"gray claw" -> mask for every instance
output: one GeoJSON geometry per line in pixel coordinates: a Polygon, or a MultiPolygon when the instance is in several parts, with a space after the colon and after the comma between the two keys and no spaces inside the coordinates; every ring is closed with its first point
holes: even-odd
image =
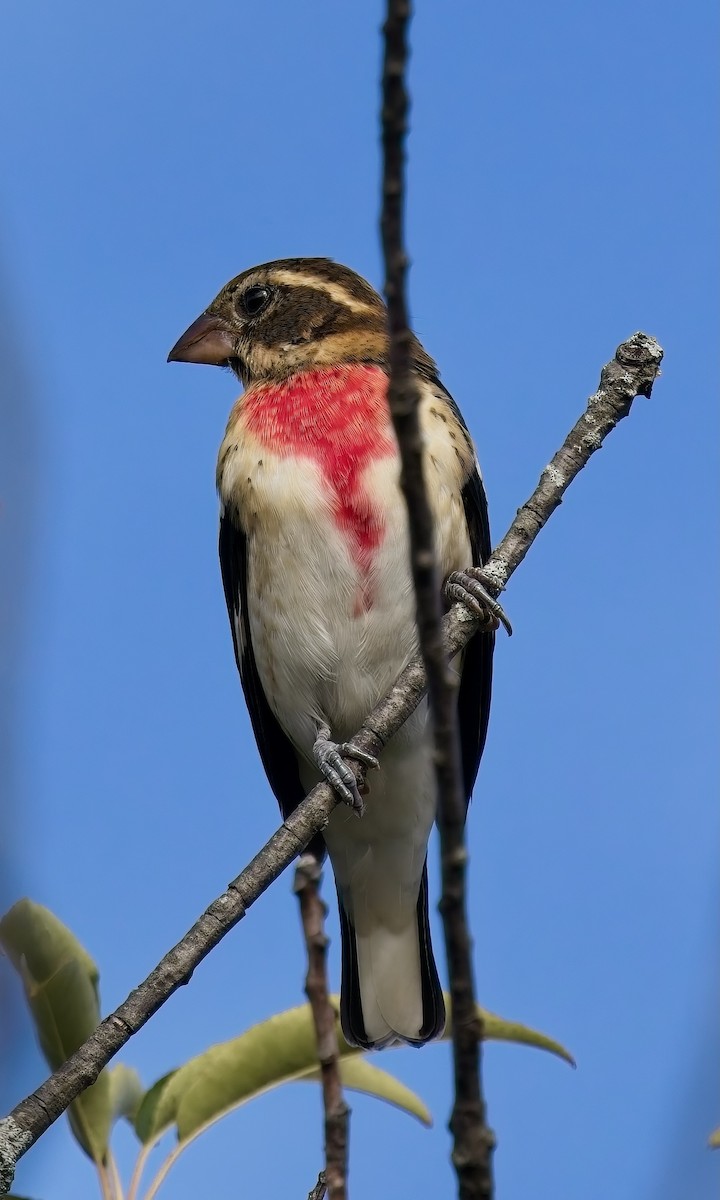
{"type": "Polygon", "coordinates": [[[313,746],[313,752],[316,763],[326,780],[344,802],[358,815],[362,815],[365,806],[358,788],[354,773],[344,760],[343,755],[353,758],[371,768],[380,766],[377,759],[349,743],[336,744],[329,737],[329,730],[321,730],[313,746]]]}
{"type": "Polygon", "coordinates": [[[448,599],[462,603],[474,614],[482,619],[481,628],[487,632],[493,632],[501,623],[511,637],[512,627],[500,604],[491,595],[483,583],[485,577],[481,568],[469,568],[465,570],[451,573],[445,583],[445,594],[448,599]]]}
{"type": "Polygon", "coordinates": [[[364,764],[370,769],[379,769],[380,765],[379,760],[371,754],[362,750],[351,742],[347,742],[339,745],[339,750],[342,755],[356,760],[364,764]]]}

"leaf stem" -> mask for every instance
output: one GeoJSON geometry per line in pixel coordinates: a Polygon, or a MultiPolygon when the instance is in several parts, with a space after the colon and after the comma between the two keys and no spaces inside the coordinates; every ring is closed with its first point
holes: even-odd
{"type": "Polygon", "coordinates": [[[150,1155],[163,1136],[166,1130],[162,1130],[158,1135],[143,1145],[137,1157],[130,1181],[127,1196],[127,1200],[137,1200],[141,1178],[150,1155]]]}

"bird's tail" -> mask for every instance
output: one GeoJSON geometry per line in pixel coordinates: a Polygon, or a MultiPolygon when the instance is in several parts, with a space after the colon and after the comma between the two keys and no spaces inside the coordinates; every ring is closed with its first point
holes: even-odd
{"type": "Polygon", "coordinates": [[[375,920],[359,931],[355,927],[339,899],[342,946],[341,1025],[347,1042],[365,1049],[375,1049],[398,1042],[419,1046],[439,1036],[445,1027],[445,1006],[432,949],[428,915],[427,867],[425,864],[415,912],[407,925],[399,929],[390,929],[375,920]]]}

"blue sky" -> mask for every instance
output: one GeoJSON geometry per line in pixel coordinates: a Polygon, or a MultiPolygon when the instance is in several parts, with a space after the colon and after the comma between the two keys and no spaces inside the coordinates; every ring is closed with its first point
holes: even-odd
{"type": "MultiPolygon", "coordinates": [[[[470,814],[471,909],[479,991],[489,1009],[537,1025],[572,1048],[579,1070],[527,1049],[491,1045],[485,1072],[501,1200],[538,1196],[575,1200],[702,1200],[716,1194],[719,1163],[704,1147],[719,1118],[717,1004],[717,326],[716,13],[704,1],[467,5],[419,4],[413,34],[409,231],[413,320],[474,432],[486,478],[497,540],[574,420],[617,344],[639,327],[657,336],[667,351],[661,381],[580,477],[505,596],[516,636],[500,640],[489,742],[470,814]]],[[[105,1010],[117,1005],[271,833],[278,817],[254,748],[235,671],[216,558],[215,456],[236,386],[224,373],[164,364],[169,347],[227,279],[252,264],[284,255],[329,254],[379,283],[377,91],[379,4],[126,3],[122,6],[11,1],[5,8],[0,90],[3,107],[0,264],[4,348],[3,526],[11,568],[5,597],[8,830],[3,901],[27,894],[58,912],[100,962],[105,1010]]],[[[301,999],[303,959],[290,878],[283,878],[122,1055],[149,1082],[200,1050],[301,999]]],[[[298,1086],[261,1099],[195,1144],[165,1189],[172,1199],[231,1194],[306,1196],[321,1162],[320,1095],[298,1086]]],[[[397,1051],[384,1062],[429,1102],[437,1121],[432,1132],[364,1098],[352,1098],[352,1195],[453,1195],[445,1125],[451,1100],[449,1050],[397,1051]]],[[[94,1195],[92,1171],[59,1122],[19,1167],[17,1191],[44,1200],[94,1195]]],[[[22,1014],[0,1090],[4,1109],[39,1082],[45,1071],[22,1014]]],[[[332,976],[339,979],[338,933],[333,915],[332,976]]],[[[117,1141],[125,1170],[133,1147],[125,1132],[117,1141]]]]}

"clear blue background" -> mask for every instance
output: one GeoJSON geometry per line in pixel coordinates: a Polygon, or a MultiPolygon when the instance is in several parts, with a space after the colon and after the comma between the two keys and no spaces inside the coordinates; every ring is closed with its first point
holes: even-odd
{"type": "MultiPolygon", "coordinates": [[[[718,802],[715,752],[717,641],[717,171],[714,163],[717,17],[706,0],[468,4],[420,3],[413,30],[409,235],[413,320],[470,423],[484,467],[497,538],[577,416],[618,342],[642,327],[666,348],[663,377],[580,478],[512,583],[505,599],[517,633],[499,643],[491,734],[471,814],[472,911],[479,990],[487,1007],[561,1037],[577,1057],[578,1071],[530,1049],[490,1045],[484,1058],[500,1200],[704,1200],[716,1194],[719,1163],[704,1146],[720,1115],[717,1081],[718,802]]],[[[6,597],[12,843],[5,842],[4,902],[26,893],[57,911],[101,963],[104,1009],[117,1005],[273,831],[278,817],[255,751],[235,671],[216,558],[215,454],[236,389],[229,375],[164,363],[168,348],[229,277],[252,264],[284,255],[329,254],[381,284],[378,238],[380,4],[276,3],[6,2],[0,56],[3,337],[6,342],[3,527],[11,571],[6,597]]],[[[150,1081],[204,1047],[302,999],[303,958],[289,876],[282,879],[121,1056],[150,1081]]],[[[266,1097],[226,1121],[187,1153],[161,1195],[305,1197],[321,1163],[320,1093],[298,1085],[266,1097]]],[[[451,1098],[449,1049],[438,1046],[382,1060],[428,1101],[437,1119],[433,1132],[365,1098],[352,1098],[352,1196],[452,1196],[446,1124],[451,1098]]],[[[94,1175],[60,1121],[19,1166],[17,1191],[44,1200],[94,1195],[94,1175]]],[[[6,1108],[46,1074],[24,1013],[18,1014],[1,1091],[6,1108]]],[[[125,1173],[132,1157],[131,1133],[120,1132],[117,1147],[125,1173]]],[[[333,915],[332,976],[338,982],[338,935],[333,915]]]]}

